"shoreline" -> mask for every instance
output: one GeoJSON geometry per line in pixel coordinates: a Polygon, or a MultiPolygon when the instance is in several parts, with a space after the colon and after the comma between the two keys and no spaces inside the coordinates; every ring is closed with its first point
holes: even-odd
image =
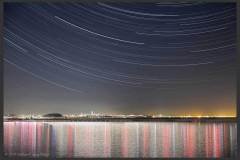
{"type": "Polygon", "coordinates": [[[84,118],[72,119],[58,118],[54,118],[36,119],[5,119],[2,121],[7,122],[21,121],[36,122],[42,122],[40,121],[47,122],[237,122],[237,118],[167,118],[163,117],[165,118],[84,118]]]}

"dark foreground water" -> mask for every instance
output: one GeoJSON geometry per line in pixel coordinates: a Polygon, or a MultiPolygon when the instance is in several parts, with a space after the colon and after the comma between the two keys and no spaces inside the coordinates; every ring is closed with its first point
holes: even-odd
{"type": "Polygon", "coordinates": [[[52,157],[232,157],[236,156],[237,139],[237,134],[236,123],[215,123],[211,122],[207,123],[179,122],[23,122],[18,121],[14,122],[4,122],[4,152],[6,156],[26,156],[37,157],[41,156],[52,157]]]}

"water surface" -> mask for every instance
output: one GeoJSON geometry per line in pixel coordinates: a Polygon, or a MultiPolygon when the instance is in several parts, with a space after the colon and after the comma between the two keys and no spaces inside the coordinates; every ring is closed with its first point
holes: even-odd
{"type": "Polygon", "coordinates": [[[232,157],[236,156],[237,138],[237,134],[236,123],[215,123],[211,122],[207,123],[187,122],[32,122],[17,121],[13,122],[4,122],[4,155],[9,156],[52,157],[154,157],[232,157]]]}

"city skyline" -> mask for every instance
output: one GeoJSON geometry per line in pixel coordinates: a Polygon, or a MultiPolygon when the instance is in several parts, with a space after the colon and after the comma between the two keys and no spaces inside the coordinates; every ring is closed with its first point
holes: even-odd
{"type": "Polygon", "coordinates": [[[11,114],[5,114],[4,117],[15,117],[13,116],[22,117],[32,117],[30,116],[37,117],[41,117],[45,115],[51,114],[55,114],[60,115],[64,117],[70,117],[87,116],[91,115],[98,116],[132,116],[140,116],[138,117],[144,116],[161,117],[176,117],[189,118],[194,117],[203,118],[220,117],[218,118],[231,117],[235,117],[236,119],[236,115],[202,115],[198,114],[192,115],[188,114],[182,115],[165,115],[160,113],[148,114],[111,114],[101,113],[90,111],[92,112],[86,113],[81,112],[79,113],[71,113],[65,114],[55,113],[37,114],[38,113],[22,114],[17,114],[19,115],[11,114]]]}
{"type": "Polygon", "coordinates": [[[217,115],[236,116],[236,3],[199,3],[178,7],[180,6],[155,3],[133,3],[129,4],[123,3],[47,3],[43,4],[23,3],[19,4],[13,3],[4,3],[4,114],[21,114],[34,113],[38,114],[55,113],[67,114],[93,111],[109,114],[149,114],[160,113],[164,115],[217,115]]]}

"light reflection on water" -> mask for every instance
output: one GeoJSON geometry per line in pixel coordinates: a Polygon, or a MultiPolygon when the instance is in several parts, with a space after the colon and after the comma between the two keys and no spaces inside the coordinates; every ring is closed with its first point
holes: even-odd
{"type": "Polygon", "coordinates": [[[236,123],[215,123],[171,122],[29,122],[18,121],[14,122],[4,122],[4,154],[8,156],[27,156],[36,157],[40,156],[55,157],[231,157],[236,156],[237,138],[237,134],[236,123]]]}

